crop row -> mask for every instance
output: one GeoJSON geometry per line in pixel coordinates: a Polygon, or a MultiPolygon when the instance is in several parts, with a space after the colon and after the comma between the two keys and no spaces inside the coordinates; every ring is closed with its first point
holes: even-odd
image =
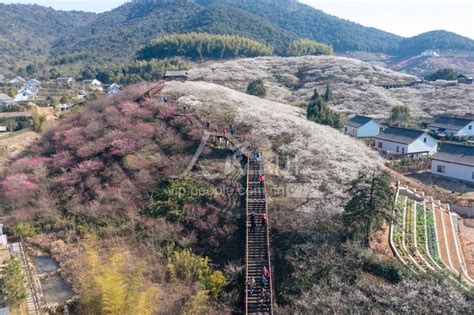
{"type": "Polygon", "coordinates": [[[406,215],[405,220],[405,243],[410,254],[413,255],[415,254],[414,239],[415,235],[414,234],[414,201],[410,199],[409,199],[407,203],[406,215]]]}
{"type": "Polygon", "coordinates": [[[436,233],[435,224],[434,214],[432,210],[427,210],[426,213],[426,224],[427,232],[428,240],[427,238],[428,244],[428,248],[431,256],[439,266],[443,266],[444,265],[440,257],[440,254],[438,250],[438,241],[436,233]]]}
{"type": "Polygon", "coordinates": [[[406,203],[406,197],[399,195],[396,201],[395,210],[395,219],[393,233],[393,240],[397,248],[400,255],[407,261],[408,259],[407,254],[403,246],[403,232],[404,214],[406,203]]]}
{"type": "Polygon", "coordinates": [[[428,260],[428,256],[426,252],[426,244],[425,223],[425,215],[424,206],[421,204],[417,203],[416,206],[416,221],[417,247],[420,254],[427,260],[428,260]]]}

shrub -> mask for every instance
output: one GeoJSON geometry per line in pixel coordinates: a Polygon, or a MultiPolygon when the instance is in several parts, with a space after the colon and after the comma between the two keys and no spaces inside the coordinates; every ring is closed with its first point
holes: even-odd
{"type": "Polygon", "coordinates": [[[28,223],[17,223],[12,229],[12,235],[24,238],[36,236],[37,232],[35,228],[32,224],[28,223]]]}
{"type": "Polygon", "coordinates": [[[221,294],[226,283],[225,277],[221,271],[212,271],[209,265],[209,261],[207,257],[205,258],[193,254],[190,249],[178,250],[174,250],[171,246],[168,249],[168,263],[167,267],[170,278],[174,280],[181,280],[187,282],[197,282],[201,285],[203,289],[207,290],[212,297],[217,297],[221,294]]]}
{"type": "Polygon", "coordinates": [[[21,263],[18,257],[13,256],[2,270],[3,274],[3,285],[2,285],[6,300],[9,306],[18,306],[21,302],[25,300],[28,295],[27,284],[28,284],[28,280],[24,272],[23,272],[21,263]]]}
{"type": "Polygon", "coordinates": [[[142,215],[145,215],[155,217],[163,216],[173,220],[185,220],[189,211],[195,207],[202,204],[209,193],[208,186],[204,183],[191,178],[185,177],[186,178],[174,179],[163,183],[156,194],[152,197],[152,201],[146,209],[142,211],[142,215]]]}
{"type": "Polygon", "coordinates": [[[426,80],[430,81],[443,80],[456,80],[457,76],[461,73],[453,69],[447,68],[443,68],[445,69],[440,69],[438,70],[434,73],[430,75],[426,76],[426,80]]]}
{"type": "Polygon", "coordinates": [[[31,180],[29,176],[20,172],[19,174],[8,176],[0,183],[0,191],[8,198],[12,200],[19,199],[26,199],[31,196],[37,191],[39,190],[39,186],[31,180]]]}
{"type": "Polygon", "coordinates": [[[265,97],[267,94],[266,88],[264,84],[263,80],[259,79],[250,82],[247,87],[247,94],[256,96],[261,97],[265,97]]]}
{"type": "Polygon", "coordinates": [[[401,281],[403,277],[404,272],[400,264],[396,261],[392,259],[386,260],[382,260],[374,256],[363,256],[363,270],[372,273],[385,279],[393,283],[397,283],[401,281]]]}

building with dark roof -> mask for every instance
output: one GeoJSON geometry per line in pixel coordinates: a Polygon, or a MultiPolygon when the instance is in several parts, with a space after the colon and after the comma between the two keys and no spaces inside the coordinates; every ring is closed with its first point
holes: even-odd
{"type": "Polygon", "coordinates": [[[397,155],[404,155],[416,157],[423,155],[433,155],[437,150],[438,141],[425,132],[426,131],[412,129],[393,127],[389,127],[379,134],[375,139],[375,143],[377,150],[390,154],[397,155]]]}
{"type": "Polygon", "coordinates": [[[457,82],[463,84],[472,84],[473,82],[473,78],[470,76],[464,74],[460,74],[457,78],[457,82]]]}
{"type": "Polygon", "coordinates": [[[452,143],[445,143],[440,149],[432,158],[432,165],[431,170],[432,174],[438,175],[460,180],[471,183],[474,183],[474,146],[464,145],[452,143]]]}
{"type": "Polygon", "coordinates": [[[450,116],[440,116],[433,122],[428,125],[429,130],[435,133],[440,134],[459,136],[474,136],[474,120],[469,118],[465,118],[450,116]]]}
{"type": "Polygon", "coordinates": [[[379,135],[381,126],[372,118],[370,117],[360,115],[356,115],[345,122],[344,132],[351,136],[363,138],[366,137],[375,137],[379,135]]]}
{"type": "Polygon", "coordinates": [[[185,81],[189,79],[188,71],[184,70],[180,70],[182,71],[166,71],[165,76],[164,74],[164,79],[170,81],[172,80],[185,81]]]}

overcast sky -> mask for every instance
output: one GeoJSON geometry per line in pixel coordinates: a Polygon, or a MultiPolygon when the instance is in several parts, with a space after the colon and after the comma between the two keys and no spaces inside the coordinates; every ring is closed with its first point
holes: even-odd
{"type": "MultiPolygon", "coordinates": [[[[301,0],[299,1],[313,6],[330,14],[369,26],[374,27],[403,36],[413,36],[430,30],[445,29],[474,39],[474,0],[301,0]]],[[[126,1],[122,0],[108,0],[104,1],[94,0],[0,0],[0,3],[35,3],[60,9],[69,10],[75,9],[79,10],[99,12],[114,8],[126,1]]]]}

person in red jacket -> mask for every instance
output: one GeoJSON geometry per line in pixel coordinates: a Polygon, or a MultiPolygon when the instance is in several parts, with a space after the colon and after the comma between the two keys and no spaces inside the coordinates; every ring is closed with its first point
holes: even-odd
{"type": "Polygon", "coordinates": [[[269,271],[265,265],[262,269],[262,275],[266,278],[268,279],[270,275],[269,271]]]}
{"type": "Polygon", "coordinates": [[[264,184],[265,180],[265,175],[263,174],[261,174],[259,178],[260,182],[260,184],[264,184]]]}
{"type": "Polygon", "coordinates": [[[266,225],[267,223],[267,217],[266,213],[261,213],[260,215],[260,219],[262,227],[266,225]]]}

